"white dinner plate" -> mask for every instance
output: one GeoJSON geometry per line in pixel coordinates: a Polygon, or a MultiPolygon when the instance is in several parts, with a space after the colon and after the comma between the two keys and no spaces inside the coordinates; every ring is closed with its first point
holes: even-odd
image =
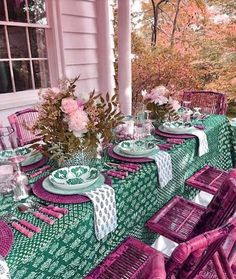
{"type": "Polygon", "coordinates": [[[127,140],[123,141],[118,144],[119,148],[122,152],[123,153],[130,155],[137,155],[144,156],[147,154],[148,154],[156,149],[156,145],[155,143],[151,141],[141,140],[127,140]]]}
{"type": "MultiPolygon", "coordinates": [[[[94,190],[98,187],[104,184],[105,180],[104,176],[101,174],[100,174],[97,180],[91,185],[85,188],[81,189],[72,189],[74,190],[68,189],[61,189],[57,188],[50,182],[49,177],[47,177],[43,180],[42,185],[43,188],[47,191],[51,193],[63,195],[68,195],[79,194],[83,195],[83,193],[88,192],[94,190]]],[[[69,189],[69,186],[68,187],[69,189]]]]}
{"type": "Polygon", "coordinates": [[[26,158],[21,164],[21,166],[28,166],[36,163],[40,161],[43,157],[42,153],[38,152],[34,154],[29,157],[26,158]]]}
{"type": "Polygon", "coordinates": [[[191,134],[191,131],[192,133],[195,129],[194,127],[182,128],[172,128],[168,127],[168,128],[163,126],[164,125],[159,126],[158,129],[162,132],[174,134],[191,134]]]}
{"type": "Polygon", "coordinates": [[[123,152],[122,151],[117,144],[113,149],[114,153],[115,153],[121,156],[129,158],[141,158],[146,157],[157,154],[158,151],[159,153],[159,148],[157,145],[155,149],[150,152],[148,152],[144,154],[140,155],[135,154],[129,155],[131,154],[127,154],[123,152]]]}

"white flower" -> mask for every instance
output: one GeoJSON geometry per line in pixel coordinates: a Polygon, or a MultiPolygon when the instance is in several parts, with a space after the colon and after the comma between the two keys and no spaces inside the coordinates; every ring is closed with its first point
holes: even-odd
{"type": "Polygon", "coordinates": [[[147,91],[146,90],[142,90],[141,93],[141,94],[144,98],[147,94],[147,91]]]}

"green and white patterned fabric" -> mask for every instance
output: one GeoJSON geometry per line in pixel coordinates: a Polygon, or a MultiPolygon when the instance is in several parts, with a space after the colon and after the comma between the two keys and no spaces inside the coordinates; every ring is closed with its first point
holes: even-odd
{"type": "MultiPolygon", "coordinates": [[[[173,169],[173,179],[163,188],[157,186],[157,168],[155,163],[143,163],[140,171],[131,174],[124,180],[113,178],[113,187],[115,191],[118,222],[117,229],[99,242],[95,236],[93,219],[94,215],[92,203],[60,205],[67,208],[71,211],[51,227],[30,215],[23,215],[14,208],[14,203],[11,197],[0,198],[0,206],[1,214],[11,212],[21,218],[25,217],[29,221],[42,228],[41,233],[35,235],[31,240],[14,231],[15,239],[13,247],[6,259],[13,279],[78,279],[82,278],[128,235],[132,235],[149,244],[153,243],[156,236],[145,228],[145,222],[170,199],[175,195],[179,195],[191,198],[195,196],[196,190],[184,185],[185,180],[204,165],[209,164],[225,170],[231,168],[234,160],[233,139],[231,127],[226,117],[222,116],[211,116],[204,120],[203,124],[207,126],[206,133],[208,138],[209,152],[201,157],[198,156],[198,145],[196,139],[190,139],[168,151],[171,156],[173,169]]],[[[39,176],[46,176],[48,172],[39,176]]],[[[35,182],[35,178],[30,181],[35,182]]]]}

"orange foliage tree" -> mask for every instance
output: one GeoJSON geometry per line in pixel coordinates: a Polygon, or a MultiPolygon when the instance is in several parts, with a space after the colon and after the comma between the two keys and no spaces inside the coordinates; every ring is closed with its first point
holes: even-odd
{"type": "Polygon", "coordinates": [[[227,93],[230,100],[236,100],[236,23],[233,16],[235,12],[236,5],[236,1],[209,0],[207,4],[205,0],[151,0],[143,3],[143,17],[141,18],[142,24],[141,28],[133,31],[136,34],[131,37],[136,38],[133,42],[133,51],[136,55],[133,61],[133,96],[134,106],[140,99],[140,93],[142,89],[150,89],[158,85],[162,84],[168,87],[168,89],[177,94],[182,90],[208,89],[227,93]],[[213,10],[208,3],[216,5],[213,10]],[[141,51],[138,46],[141,41],[142,46],[141,51]],[[219,17],[228,19],[219,21],[219,17]],[[218,16],[218,23],[216,20],[218,16]]]}

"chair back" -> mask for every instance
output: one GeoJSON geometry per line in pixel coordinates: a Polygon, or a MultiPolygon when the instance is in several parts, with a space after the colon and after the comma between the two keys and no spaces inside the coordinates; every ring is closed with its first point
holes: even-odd
{"type": "Polygon", "coordinates": [[[133,279],[166,279],[166,275],[164,263],[164,256],[159,252],[146,244],[135,238],[131,236],[127,238],[114,250],[96,267],[83,279],[118,279],[122,278],[133,279]],[[151,270],[149,263],[155,270],[151,270]],[[148,269],[144,268],[148,265],[148,269]],[[151,265],[153,264],[156,266],[151,265]]]}
{"type": "MultiPolygon", "coordinates": [[[[232,231],[236,228],[236,218],[233,218],[229,223],[225,225],[214,230],[209,231],[197,236],[186,242],[180,244],[173,252],[166,264],[167,279],[171,277],[176,272],[176,278],[180,279],[193,279],[198,274],[204,271],[204,269],[211,259],[214,263],[217,275],[221,272],[222,278],[226,278],[233,279],[234,277],[229,265],[225,258],[221,261],[217,261],[219,255],[223,256],[222,247],[223,243],[230,233],[232,231]]],[[[208,278],[203,276],[202,278],[208,278]]]]}
{"type": "Polygon", "coordinates": [[[235,213],[236,207],[236,169],[232,169],[229,173],[227,177],[209,204],[196,225],[188,239],[207,231],[214,229],[219,226],[221,226],[226,223],[229,219],[235,213]]]}
{"type": "Polygon", "coordinates": [[[222,93],[209,91],[187,91],[189,92],[184,92],[183,97],[182,103],[185,101],[191,101],[190,108],[192,109],[195,107],[200,107],[202,113],[211,114],[226,114],[227,106],[227,104],[226,95],[222,93]]]}
{"type": "Polygon", "coordinates": [[[36,109],[26,109],[21,111],[16,112],[13,114],[8,116],[9,124],[10,122],[11,127],[15,130],[18,144],[18,146],[22,146],[31,143],[40,139],[40,137],[35,134],[26,127],[31,127],[37,121],[38,117],[38,110],[36,109]]]}

